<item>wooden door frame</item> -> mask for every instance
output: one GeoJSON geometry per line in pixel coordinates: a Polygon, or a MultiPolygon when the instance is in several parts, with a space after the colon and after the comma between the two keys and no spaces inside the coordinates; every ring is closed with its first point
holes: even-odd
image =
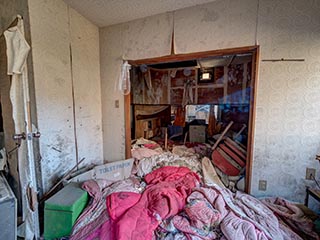
{"type": "MultiPolygon", "coordinates": [[[[136,66],[143,64],[155,64],[167,62],[172,62],[192,60],[201,58],[221,56],[227,55],[238,54],[251,53],[253,54],[252,59],[252,75],[250,99],[249,123],[248,130],[247,156],[246,163],[246,171],[245,188],[245,192],[250,193],[251,186],[252,170],[253,151],[254,135],[255,126],[256,108],[256,93],[258,74],[259,52],[259,48],[258,44],[253,46],[249,46],[243,47],[217,50],[200,52],[184,54],[177,54],[164,56],[155,58],[151,58],[138,60],[128,60],[129,64],[136,66]]],[[[131,157],[131,119],[130,111],[131,99],[131,95],[129,94],[124,96],[124,105],[125,127],[125,155],[127,159],[131,157]]]]}

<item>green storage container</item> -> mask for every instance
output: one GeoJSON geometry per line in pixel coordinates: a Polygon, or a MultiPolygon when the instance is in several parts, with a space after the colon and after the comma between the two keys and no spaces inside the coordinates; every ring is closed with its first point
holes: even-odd
{"type": "Polygon", "coordinates": [[[88,201],[88,193],[80,188],[79,184],[75,183],[70,183],[65,187],[50,198],[45,201],[44,218],[44,239],[52,239],[59,238],[70,235],[73,225],[78,217],[81,213],[85,207],[88,201]]]}

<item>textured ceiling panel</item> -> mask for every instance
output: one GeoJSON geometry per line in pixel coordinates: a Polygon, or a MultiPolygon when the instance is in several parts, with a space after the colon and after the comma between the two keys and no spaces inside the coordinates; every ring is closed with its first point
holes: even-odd
{"type": "Polygon", "coordinates": [[[188,7],[202,4],[214,1],[215,0],[64,0],[66,3],[76,10],[82,15],[100,27],[121,23],[162,13],[173,11],[184,8],[188,7]]]}

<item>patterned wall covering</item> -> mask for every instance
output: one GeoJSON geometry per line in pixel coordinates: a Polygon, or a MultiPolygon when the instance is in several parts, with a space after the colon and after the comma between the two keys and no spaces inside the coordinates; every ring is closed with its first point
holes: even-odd
{"type": "Polygon", "coordinates": [[[252,193],[256,195],[281,195],[293,200],[303,201],[305,193],[305,185],[312,185],[312,181],[305,180],[305,172],[307,167],[317,168],[318,179],[320,172],[320,167],[318,162],[314,160],[316,154],[320,152],[320,45],[320,1],[315,0],[301,1],[286,0],[284,1],[260,1],[258,24],[258,42],[261,47],[261,59],[296,58],[303,58],[306,62],[261,62],[257,95],[257,109],[254,152],[252,187],[252,193]],[[258,191],[258,179],[264,179],[268,181],[267,193],[258,191]]]}
{"type": "MultiPolygon", "coordinates": [[[[175,45],[176,53],[185,53],[253,45],[257,42],[261,47],[261,59],[274,58],[304,58],[306,62],[280,62],[274,63],[260,62],[260,71],[258,80],[256,122],[253,166],[252,193],[258,196],[279,195],[294,200],[302,201],[304,197],[304,186],[313,182],[304,180],[306,167],[315,167],[319,176],[319,163],[314,160],[315,154],[320,151],[320,116],[319,111],[320,93],[320,1],[316,0],[303,1],[299,0],[219,0],[208,4],[177,11],[173,13],[175,45]],[[267,180],[267,191],[258,191],[258,179],[267,180]]],[[[128,42],[124,45],[120,43],[123,37],[123,24],[101,29],[100,33],[103,107],[104,111],[103,116],[106,131],[110,130],[109,134],[105,133],[104,138],[105,155],[120,150],[124,157],[124,136],[113,136],[114,128],[123,130],[124,122],[123,113],[110,116],[109,111],[113,111],[112,107],[116,98],[121,100],[120,109],[123,109],[122,96],[114,91],[114,81],[118,78],[119,64],[124,53],[133,48],[140,51],[136,57],[133,53],[130,58],[157,57],[171,53],[168,51],[154,52],[154,48],[159,47],[153,44],[153,38],[147,34],[148,30],[137,26],[129,30],[144,39],[134,42],[128,42]]],[[[170,24],[167,30],[158,35],[168,40],[170,24]]],[[[135,26],[127,22],[124,26],[135,26]]],[[[162,44],[158,49],[165,49],[162,44]]]]}

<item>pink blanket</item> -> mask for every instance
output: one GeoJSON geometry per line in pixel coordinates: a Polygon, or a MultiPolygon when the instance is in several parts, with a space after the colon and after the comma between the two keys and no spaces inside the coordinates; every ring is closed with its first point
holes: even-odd
{"type": "MultiPolygon", "coordinates": [[[[162,237],[170,237],[174,240],[174,235],[183,232],[187,239],[202,239],[206,240],[219,238],[233,240],[233,239],[242,240],[252,239],[259,240],[302,240],[302,238],[290,229],[279,222],[277,216],[264,204],[259,200],[247,194],[240,192],[234,194],[229,190],[216,186],[209,188],[196,188],[187,199],[187,204],[184,209],[184,212],[173,217],[170,221],[160,225],[164,231],[168,232],[167,236],[162,233],[162,237]]],[[[161,228],[156,231],[161,232],[161,228]]]]}
{"type": "MultiPolygon", "coordinates": [[[[79,217],[76,222],[73,228],[70,240],[91,240],[95,239],[103,234],[102,229],[107,227],[103,225],[110,223],[110,218],[106,210],[106,206],[105,201],[107,196],[115,192],[133,192],[138,193],[140,188],[140,183],[134,178],[130,178],[128,179],[116,182],[110,185],[110,182],[102,180],[92,180],[88,181],[83,184],[82,188],[86,190],[92,198],[92,201],[79,217]]],[[[99,238],[103,239],[107,240],[107,238],[99,238]]]]}
{"type": "MultiPolygon", "coordinates": [[[[156,170],[146,176],[145,180],[148,185],[146,189],[137,203],[131,207],[131,204],[137,199],[131,193],[131,197],[126,193],[127,197],[122,199],[117,195],[111,195],[107,201],[107,206],[110,216],[114,217],[115,222],[111,227],[110,232],[114,233],[114,239],[122,240],[126,239],[127,240],[131,239],[140,240],[152,239],[154,230],[156,229],[160,221],[176,214],[184,208],[185,204],[186,198],[191,192],[192,188],[198,185],[199,181],[199,177],[187,168],[183,167],[177,167],[167,166],[156,170]],[[125,213],[120,216],[119,211],[125,213]],[[121,206],[119,210],[116,206],[121,206]]],[[[107,223],[106,228],[110,227],[107,223]]]]}
{"type": "Polygon", "coordinates": [[[299,207],[292,203],[284,199],[280,198],[267,198],[262,201],[265,205],[271,209],[278,218],[280,223],[285,230],[289,227],[299,234],[303,236],[308,239],[314,239],[318,240],[319,238],[318,234],[313,229],[314,225],[311,219],[305,217],[303,211],[299,207]]]}

